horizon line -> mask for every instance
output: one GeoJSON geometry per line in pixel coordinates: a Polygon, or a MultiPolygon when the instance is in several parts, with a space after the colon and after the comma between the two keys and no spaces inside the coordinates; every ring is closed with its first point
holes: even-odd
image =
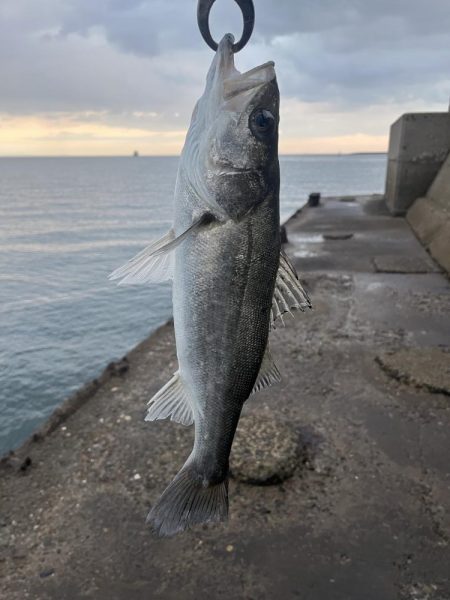
{"type": "MultiPolygon", "coordinates": [[[[92,155],[77,154],[69,155],[23,155],[17,154],[19,155],[0,155],[0,159],[13,159],[22,158],[26,159],[47,158],[130,158],[134,159],[143,158],[179,158],[181,154],[140,154],[136,155],[130,154],[124,154],[110,155],[106,154],[92,155]]],[[[389,151],[360,151],[348,152],[300,153],[280,153],[278,157],[314,156],[344,156],[367,155],[387,155],[389,151]]]]}

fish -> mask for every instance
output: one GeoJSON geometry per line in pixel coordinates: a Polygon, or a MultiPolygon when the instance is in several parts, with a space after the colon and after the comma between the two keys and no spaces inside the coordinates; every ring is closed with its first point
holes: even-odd
{"type": "Polygon", "coordinates": [[[312,306],[288,257],[281,250],[279,204],[280,174],[278,156],[279,93],[273,61],[267,62],[241,74],[234,65],[233,35],[227,33],[220,42],[207,75],[205,90],[195,106],[180,159],[175,188],[174,223],[168,233],[110,275],[121,284],[138,284],[172,280],[173,312],[178,368],[174,375],[150,401],[146,421],[169,419],[187,426],[195,424],[195,437],[192,451],[181,469],[153,506],[146,520],[158,536],[169,537],[197,524],[226,521],[228,515],[229,456],[244,402],[254,393],[279,381],[280,373],[270,353],[268,344],[269,332],[284,318],[282,314],[312,306]]]}

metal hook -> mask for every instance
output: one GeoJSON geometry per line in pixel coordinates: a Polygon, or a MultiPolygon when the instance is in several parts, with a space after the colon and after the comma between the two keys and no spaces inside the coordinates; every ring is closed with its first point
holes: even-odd
{"type": "MultiPolygon", "coordinates": [[[[254,27],[255,15],[253,0],[235,0],[241,10],[243,17],[243,32],[240,40],[232,46],[233,52],[238,52],[246,45],[251,36],[254,27]]],[[[210,48],[216,51],[219,45],[212,38],[209,27],[209,16],[211,8],[216,0],[198,0],[197,11],[197,19],[199,28],[202,36],[210,48]]]]}

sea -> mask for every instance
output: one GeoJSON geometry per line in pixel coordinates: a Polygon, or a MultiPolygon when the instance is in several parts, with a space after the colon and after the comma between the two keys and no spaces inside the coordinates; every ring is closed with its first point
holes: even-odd
{"type": "MultiPolygon", "coordinates": [[[[108,274],[170,228],[172,219],[173,195],[178,159],[173,157],[94,158],[0,158],[0,455],[20,445],[50,414],[64,399],[86,382],[96,377],[108,363],[121,357],[171,316],[171,284],[120,287],[107,279],[108,274]]],[[[380,193],[384,188],[386,154],[364,154],[360,155],[281,156],[281,217],[283,221],[304,204],[310,192],[319,192],[323,195],[341,195],[380,193]]]]}

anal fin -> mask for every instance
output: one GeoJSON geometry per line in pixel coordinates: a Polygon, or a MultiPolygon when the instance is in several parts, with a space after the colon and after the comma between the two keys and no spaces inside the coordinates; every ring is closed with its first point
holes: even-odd
{"type": "Polygon", "coordinates": [[[281,376],[279,370],[274,362],[269,349],[268,344],[267,346],[256,382],[251,393],[252,394],[256,393],[263,389],[281,381],[281,376]]]}
{"type": "Polygon", "coordinates": [[[179,372],[176,372],[172,378],[152,397],[148,404],[149,406],[147,414],[145,418],[146,421],[152,421],[160,419],[165,419],[169,417],[173,421],[187,426],[193,424],[193,415],[192,410],[188,396],[180,377],[179,372]]]}

